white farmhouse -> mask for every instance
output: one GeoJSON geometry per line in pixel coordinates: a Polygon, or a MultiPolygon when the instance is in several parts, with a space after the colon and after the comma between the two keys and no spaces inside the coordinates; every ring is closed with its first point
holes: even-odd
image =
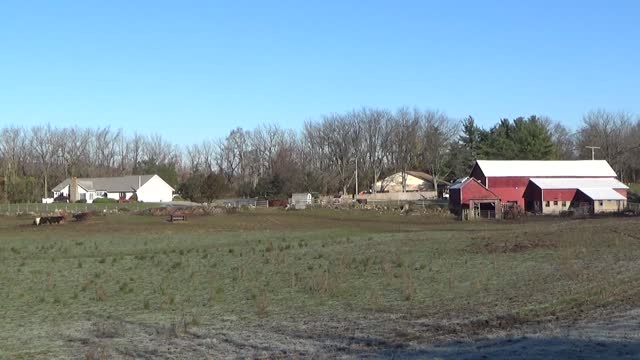
{"type": "Polygon", "coordinates": [[[172,201],[174,189],[161,178],[157,175],[136,175],[132,176],[95,178],[68,178],[53,188],[53,192],[54,198],[61,195],[67,197],[71,201],[84,200],[88,203],[92,203],[96,198],[108,198],[116,200],[125,199],[130,199],[133,194],[136,194],[138,201],[145,202],[167,202],[172,201]]]}

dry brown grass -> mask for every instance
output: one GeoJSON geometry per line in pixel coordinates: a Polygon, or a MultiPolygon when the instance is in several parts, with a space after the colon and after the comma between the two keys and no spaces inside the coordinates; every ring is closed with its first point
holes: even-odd
{"type": "Polygon", "coordinates": [[[312,294],[319,295],[325,295],[329,293],[330,289],[330,277],[328,271],[324,270],[322,271],[318,271],[311,275],[309,286],[309,290],[312,294]]]}
{"type": "Polygon", "coordinates": [[[85,351],[84,356],[84,360],[105,360],[112,359],[113,355],[111,351],[104,345],[95,345],[90,347],[85,351]]]}
{"type": "Polygon", "coordinates": [[[269,298],[267,292],[267,290],[263,288],[258,293],[255,298],[256,314],[260,317],[265,317],[268,315],[269,303],[269,298]]]}
{"type": "Polygon", "coordinates": [[[416,292],[416,287],[415,282],[412,275],[410,271],[406,271],[404,272],[403,273],[403,296],[406,301],[411,301],[415,298],[416,292]]]}
{"type": "Polygon", "coordinates": [[[108,295],[106,289],[101,285],[97,284],[95,287],[95,296],[97,301],[105,302],[108,298],[108,295]]]}

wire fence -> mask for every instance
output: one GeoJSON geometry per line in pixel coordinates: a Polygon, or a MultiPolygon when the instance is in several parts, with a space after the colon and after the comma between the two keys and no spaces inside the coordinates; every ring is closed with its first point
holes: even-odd
{"type": "Polygon", "coordinates": [[[91,211],[109,212],[114,211],[119,211],[125,209],[124,211],[138,211],[153,207],[157,207],[160,204],[152,203],[89,203],[51,203],[47,204],[39,203],[20,203],[10,204],[0,204],[0,214],[10,215],[29,214],[49,214],[59,211],[63,211],[73,213],[91,211]]]}

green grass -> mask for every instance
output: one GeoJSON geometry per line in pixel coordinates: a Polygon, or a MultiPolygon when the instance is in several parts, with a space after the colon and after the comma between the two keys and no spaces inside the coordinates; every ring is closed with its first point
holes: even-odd
{"type": "Polygon", "coordinates": [[[91,210],[101,211],[106,210],[121,209],[125,208],[134,211],[155,207],[161,205],[157,203],[121,203],[123,204],[117,203],[94,203],[90,204],[82,203],[55,203],[49,204],[33,203],[11,204],[4,203],[0,205],[0,215],[12,215],[26,213],[47,214],[59,210],[63,210],[69,212],[77,212],[91,210]]]}
{"type": "Polygon", "coordinates": [[[414,318],[442,319],[487,318],[510,313],[533,320],[555,315],[564,318],[602,307],[623,305],[638,296],[640,243],[633,237],[640,222],[635,219],[603,219],[584,221],[553,220],[524,223],[460,223],[444,218],[327,210],[289,212],[269,210],[191,219],[185,224],[170,224],[162,217],[119,215],[97,217],[85,222],[32,228],[24,218],[0,217],[0,291],[3,319],[0,325],[0,358],[30,358],[55,354],[66,357],[71,350],[64,339],[89,320],[115,318],[138,323],[169,324],[179,316],[190,319],[194,326],[206,327],[222,318],[234,318],[239,324],[268,319],[272,323],[292,316],[313,319],[325,316],[356,318],[379,314],[407,314],[414,318]]]}

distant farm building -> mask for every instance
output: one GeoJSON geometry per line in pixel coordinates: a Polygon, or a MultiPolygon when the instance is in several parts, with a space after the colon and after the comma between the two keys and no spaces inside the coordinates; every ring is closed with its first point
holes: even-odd
{"type": "Polygon", "coordinates": [[[501,201],[499,196],[487,188],[474,178],[466,178],[452,185],[449,190],[449,200],[450,206],[455,213],[466,219],[470,219],[482,217],[489,218],[494,218],[501,213],[501,201]],[[451,204],[457,205],[452,208],[451,204]]]}
{"type": "Polygon", "coordinates": [[[138,201],[145,202],[167,202],[172,200],[174,189],[161,178],[157,175],[134,175],[136,176],[89,178],[68,178],[53,188],[54,199],[63,196],[67,198],[72,202],[80,200],[84,200],[88,203],[92,203],[95,199],[102,198],[107,198],[117,200],[125,199],[128,200],[135,194],[138,201]]]}
{"type": "MultiPolygon", "coordinates": [[[[418,171],[406,171],[406,192],[425,192],[436,191],[434,184],[434,179],[432,175],[418,171]]],[[[379,181],[375,185],[376,192],[403,192],[403,179],[402,172],[397,172],[379,181]]],[[[447,188],[451,183],[438,179],[438,188],[442,193],[442,190],[447,188]]]]}
{"type": "Polygon", "coordinates": [[[607,162],[603,160],[557,161],[501,160],[478,160],[472,169],[469,179],[454,184],[450,190],[450,209],[455,213],[467,218],[495,214],[499,214],[505,208],[515,208],[528,212],[542,214],[558,214],[563,211],[580,208],[591,213],[616,212],[624,209],[627,204],[627,186],[617,180],[617,175],[607,162]],[[491,203],[491,196],[499,198],[499,203],[491,203]]]}
{"type": "Polygon", "coordinates": [[[614,178],[531,178],[524,195],[528,209],[533,212],[547,214],[557,214],[572,207],[583,207],[591,209],[593,213],[610,212],[620,212],[627,206],[627,186],[614,178]]]}
{"type": "Polygon", "coordinates": [[[293,193],[292,196],[290,204],[293,205],[295,209],[306,209],[306,207],[312,205],[313,203],[313,197],[311,193],[293,193]]]}

